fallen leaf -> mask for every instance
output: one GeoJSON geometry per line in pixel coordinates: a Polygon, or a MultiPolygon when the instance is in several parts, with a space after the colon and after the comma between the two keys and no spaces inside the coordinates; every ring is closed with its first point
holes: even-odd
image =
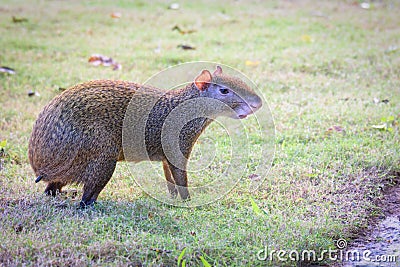
{"type": "Polygon", "coordinates": [[[91,56],[88,61],[89,63],[95,66],[99,66],[100,65],[108,67],[108,66],[112,66],[112,69],[115,70],[120,70],[122,67],[119,63],[115,62],[111,57],[107,57],[99,54],[95,54],[91,56]]]}
{"type": "Polygon", "coordinates": [[[116,19],[117,19],[121,18],[122,14],[118,12],[115,12],[111,13],[111,18],[116,19]]]}
{"type": "Polygon", "coordinates": [[[260,180],[261,176],[257,174],[250,174],[248,177],[249,179],[254,180],[260,180]]]}
{"type": "Polygon", "coordinates": [[[170,253],[173,251],[169,250],[162,249],[156,248],[151,248],[149,249],[158,253],[170,253]]]}
{"type": "Polygon", "coordinates": [[[260,61],[256,61],[246,60],[245,63],[246,66],[258,66],[260,63],[260,61]]]}
{"type": "Polygon", "coordinates": [[[385,124],[380,124],[378,125],[372,125],[371,127],[375,129],[379,129],[382,130],[386,129],[387,125],[385,124]]]}
{"type": "Polygon", "coordinates": [[[383,99],[381,100],[377,98],[374,98],[373,101],[375,104],[382,103],[386,104],[389,103],[389,99],[383,99]]]}
{"type": "Polygon", "coordinates": [[[342,133],[346,131],[340,126],[333,126],[327,129],[328,132],[337,132],[342,133]]]}
{"type": "Polygon", "coordinates": [[[328,129],[329,131],[330,129],[335,131],[338,132],[344,132],[344,129],[340,126],[334,126],[328,129]]]}
{"type": "Polygon", "coordinates": [[[37,96],[39,97],[41,95],[39,93],[31,90],[28,92],[28,96],[30,97],[37,96]]]}
{"type": "Polygon", "coordinates": [[[89,58],[88,62],[92,64],[93,65],[97,66],[103,63],[104,57],[104,56],[96,54],[94,55],[93,55],[89,58]]]}
{"type": "Polygon", "coordinates": [[[172,31],[176,30],[177,31],[181,34],[183,35],[186,34],[190,34],[196,32],[196,30],[185,30],[181,29],[178,25],[175,25],[172,29],[172,31]]]}
{"type": "Polygon", "coordinates": [[[335,125],[331,127],[330,127],[326,130],[325,135],[329,136],[330,135],[335,132],[338,133],[340,133],[345,134],[346,132],[343,127],[335,125]]]}
{"type": "Polygon", "coordinates": [[[121,64],[115,63],[113,65],[112,63],[112,68],[115,72],[115,70],[119,70],[123,68],[122,67],[121,64]]]}
{"type": "Polygon", "coordinates": [[[181,44],[176,47],[181,48],[184,50],[195,50],[196,48],[192,46],[188,45],[181,44]]]}
{"type": "Polygon", "coordinates": [[[371,128],[376,129],[383,131],[393,132],[393,128],[392,126],[396,125],[395,117],[393,116],[390,116],[386,117],[382,117],[381,120],[381,124],[372,125],[371,128]]]}
{"type": "Polygon", "coordinates": [[[364,9],[369,9],[371,7],[369,3],[365,2],[361,3],[360,2],[360,7],[364,9]]]}
{"type": "Polygon", "coordinates": [[[0,68],[0,72],[5,73],[11,74],[15,74],[17,72],[13,69],[5,66],[1,66],[0,68]]]}
{"type": "Polygon", "coordinates": [[[174,10],[178,10],[180,7],[181,6],[177,3],[173,3],[169,5],[168,9],[174,10]]]}
{"type": "Polygon", "coordinates": [[[308,43],[310,43],[314,41],[312,37],[309,35],[302,35],[301,38],[302,41],[308,43]]]}
{"type": "Polygon", "coordinates": [[[19,23],[28,22],[28,19],[26,18],[18,18],[14,16],[12,16],[12,19],[13,23],[19,23]]]}
{"type": "Polygon", "coordinates": [[[23,229],[23,225],[20,223],[18,223],[18,224],[14,226],[14,229],[15,233],[20,233],[23,229]]]}

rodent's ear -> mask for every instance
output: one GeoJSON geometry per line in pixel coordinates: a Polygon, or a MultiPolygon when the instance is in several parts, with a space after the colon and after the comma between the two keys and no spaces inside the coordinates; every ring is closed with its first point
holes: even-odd
{"type": "Polygon", "coordinates": [[[217,64],[216,69],[213,74],[214,75],[221,75],[222,73],[222,68],[218,65],[217,64]]]}
{"type": "Polygon", "coordinates": [[[194,82],[197,88],[201,91],[202,91],[206,90],[207,86],[211,81],[212,77],[210,72],[208,70],[204,70],[196,77],[194,82]]]}

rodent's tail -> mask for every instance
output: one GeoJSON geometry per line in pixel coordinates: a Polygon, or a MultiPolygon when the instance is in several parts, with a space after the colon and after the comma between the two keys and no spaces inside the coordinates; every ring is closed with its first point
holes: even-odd
{"type": "Polygon", "coordinates": [[[36,178],[35,183],[38,183],[41,179],[42,181],[42,177],[43,178],[47,175],[40,175],[36,178]]]}

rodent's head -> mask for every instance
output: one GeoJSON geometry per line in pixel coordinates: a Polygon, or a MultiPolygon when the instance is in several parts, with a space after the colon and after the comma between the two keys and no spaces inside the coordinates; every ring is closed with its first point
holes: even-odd
{"type": "Polygon", "coordinates": [[[201,96],[215,99],[220,101],[229,107],[229,111],[223,114],[235,119],[242,119],[258,110],[262,105],[262,100],[248,85],[239,78],[223,74],[221,66],[218,66],[212,75],[208,70],[203,70],[195,79],[194,84],[199,91],[201,96]]]}

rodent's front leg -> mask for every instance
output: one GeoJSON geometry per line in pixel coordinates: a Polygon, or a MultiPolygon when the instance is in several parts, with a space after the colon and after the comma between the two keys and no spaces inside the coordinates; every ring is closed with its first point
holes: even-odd
{"type": "Polygon", "coordinates": [[[45,194],[48,195],[55,196],[59,193],[61,193],[61,190],[64,185],[65,187],[65,183],[63,183],[58,181],[56,182],[49,182],[45,190],[45,194]]]}
{"type": "Polygon", "coordinates": [[[173,164],[169,163],[168,162],[169,168],[175,181],[176,186],[178,191],[180,195],[183,200],[188,200],[190,199],[190,195],[188,189],[187,178],[187,174],[186,170],[182,170],[174,166],[173,164]]]}
{"type": "Polygon", "coordinates": [[[172,176],[169,166],[168,162],[165,159],[163,162],[163,168],[165,177],[167,181],[167,185],[169,193],[170,193],[173,198],[177,198],[176,197],[178,193],[177,188],[176,188],[174,179],[172,176]]]}
{"type": "MultiPolygon", "coordinates": [[[[91,205],[96,202],[98,196],[102,190],[108,182],[112,176],[116,166],[117,161],[114,159],[109,159],[108,155],[103,155],[103,157],[100,157],[95,160],[91,161],[86,168],[86,170],[84,178],[84,182],[82,199],[80,203],[80,208],[85,208],[91,205]]],[[[118,157],[114,154],[114,158],[118,157]]]]}

